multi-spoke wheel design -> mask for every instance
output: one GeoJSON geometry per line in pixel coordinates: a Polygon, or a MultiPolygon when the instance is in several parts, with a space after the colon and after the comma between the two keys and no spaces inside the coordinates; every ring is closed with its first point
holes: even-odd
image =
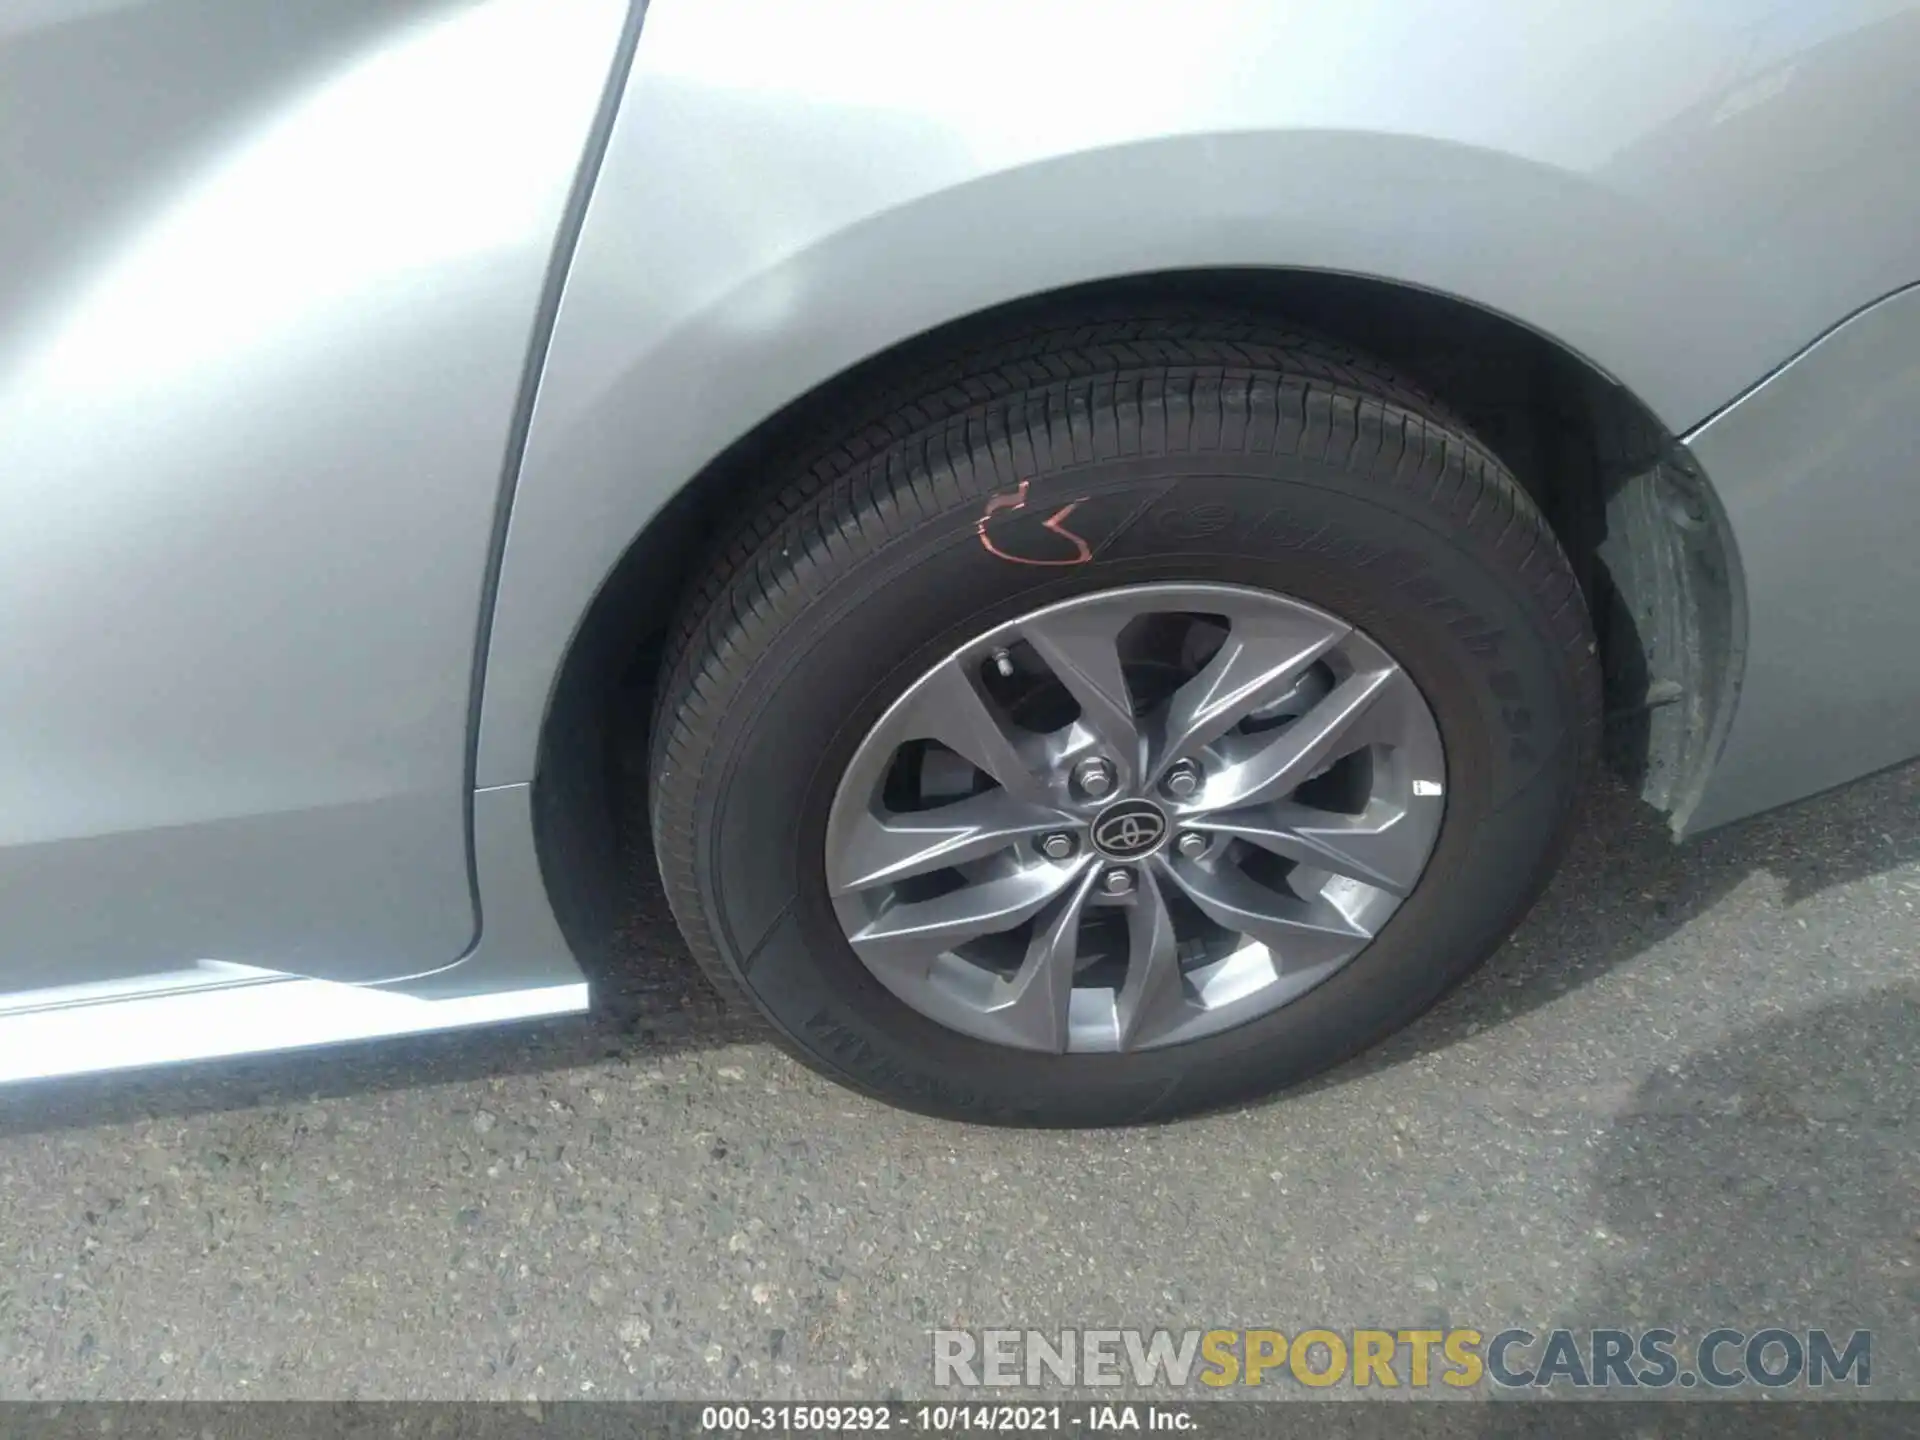
{"type": "Polygon", "coordinates": [[[826,831],[826,874],[835,912],[857,957],[897,998],[948,1028],[1005,1045],[1054,1053],[1140,1050],[1193,1040],[1282,1007],[1357,956],[1419,881],[1443,819],[1445,772],[1439,729],[1413,681],[1378,644],[1334,615],[1273,593],[1226,585],[1146,584],[1105,590],[1039,609],[979,636],[927,671],[886,711],[854,753],[833,800],[826,831]]]}

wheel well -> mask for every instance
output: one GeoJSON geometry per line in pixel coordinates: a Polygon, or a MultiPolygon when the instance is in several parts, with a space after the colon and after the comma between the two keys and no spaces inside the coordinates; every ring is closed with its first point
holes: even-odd
{"type": "Polygon", "coordinates": [[[909,340],[838,375],[766,420],[696,475],[633,543],[595,599],[564,665],[542,737],[536,804],[543,867],[562,928],[585,959],[602,950],[615,922],[623,826],[644,828],[645,734],[665,627],[717,536],[776,458],[802,446],[895,377],[1006,333],[1170,305],[1266,315],[1373,353],[1447,404],[1504,460],[1542,508],[1567,550],[1589,603],[1603,657],[1610,759],[1680,830],[1700,793],[1726,723],[1740,642],[1738,572],[1731,540],[1710,485],[1678,442],[1635,398],[1588,361],[1516,322],[1450,297],[1363,277],[1296,271],[1208,271],[1133,277],[1026,299],[909,340]]]}

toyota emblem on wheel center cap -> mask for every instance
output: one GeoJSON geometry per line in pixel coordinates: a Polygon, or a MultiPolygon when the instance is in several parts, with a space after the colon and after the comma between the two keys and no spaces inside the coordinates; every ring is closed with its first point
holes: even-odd
{"type": "Polygon", "coordinates": [[[1106,808],[1096,817],[1092,830],[1092,839],[1097,849],[1108,858],[1123,861],[1135,861],[1150,855],[1164,843],[1171,827],[1161,808],[1149,801],[1136,799],[1119,802],[1106,808]]]}

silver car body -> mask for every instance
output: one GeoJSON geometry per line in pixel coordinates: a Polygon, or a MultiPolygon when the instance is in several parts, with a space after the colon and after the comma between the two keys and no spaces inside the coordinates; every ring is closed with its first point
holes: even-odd
{"type": "Polygon", "coordinates": [[[533,827],[534,789],[559,674],[606,578],[693,477],[783,406],[892,345],[1011,300],[1116,277],[1213,269],[1336,272],[1457,298],[1544,335],[1642,404],[1698,467],[1725,535],[1728,632],[1706,756],[1673,792],[1675,828],[1698,831],[1920,752],[1920,484],[1920,189],[1920,7],[1907,0],[1628,0],[1606,7],[1247,0],[1148,3],[676,0],[18,0],[0,13],[0,1077],[27,1077],[580,1009],[588,990],[554,916],[533,827]]]}

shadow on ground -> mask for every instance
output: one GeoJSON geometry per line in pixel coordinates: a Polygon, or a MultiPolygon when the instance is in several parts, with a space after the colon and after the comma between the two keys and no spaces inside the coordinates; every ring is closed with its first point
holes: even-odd
{"type": "Polygon", "coordinates": [[[1420,1022],[1320,1082],[1331,1084],[1403,1063],[1554,1001],[1633,959],[1710,910],[1755,876],[1768,878],[1779,888],[1778,906],[1791,906],[1831,888],[1920,863],[1920,764],[1884,772],[1782,810],[1676,845],[1659,817],[1613,779],[1602,780],[1590,794],[1563,867],[1541,902],[1484,968],[1420,1022]]]}
{"type": "MultiPolygon", "coordinates": [[[[1728,1399],[1796,1398],[1910,1400],[1920,1396],[1920,1366],[1912,1318],[1920,1311],[1920,1074],[1920,988],[1899,987],[1845,1000],[1737,1032],[1644,1080],[1600,1144],[1592,1180],[1593,1221],[1603,1256],[1550,1323],[1573,1329],[1581,1345],[1592,1328],[1674,1329],[1680,1374],[1693,1373],[1698,1342],[1714,1329],[1829,1331],[1836,1353],[1845,1353],[1855,1330],[1870,1331],[1870,1390],[1832,1379],[1817,1393],[1794,1382],[1784,1346],[1769,1347],[1762,1362],[1791,1383],[1779,1390],[1747,1385],[1717,1393],[1728,1399]]],[[[1506,1436],[1785,1434],[1828,1437],[1913,1432],[1892,1409],[1867,1406],[1664,1406],[1656,1413],[1607,1405],[1540,1410],[1506,1405],[1477,1407],[1463,1434],[1506,1436]]],[[[1716,1393],[1700,1384],[1654,1391],[1610,1389],[1607,1400],[1705,1398],[1716,1393]]],[[[1722,1371],[1749,1367],[1738,1344],[1715,1351],[1722,1371]]],[[[1531,1368],[1543,1353],[1540,1344],[1512,1352],[1517,1368],[1531,1368]]],[[[1498,1400],[1539,1398],[1538,1391],[1507,1391],[1498,1400]]],[[[1576,1393],[1556,1385],[1553,1399],[1576,1393]]]]}
{"type": "Polygon", "coordinates": [[[1872,1330],[1877,1393],[1920,1397],[1914,1316],[1920,1313],[1920,1061],[1920,988],[1904,986],[1855,997],[1740,1031],[1643,1081],[1603,1142],[1594,1176],[1595,1223],[1614,1239],[1605,1260],[1572,1297],[1566,1321],[1571,1325],[1675,1325],[1697,1336],[1714,1327],[1828,1329],[1841,1347],[1854,1329],[1872,1330]]]}
{"type": "MultiPolygon", "coordinates": [[[[1427,1053],[1558,998],[1632,958],[1700,915],[1760,871],[1780,881],[1788,904],[1833,886],[1920,861],[1920,767],[1912,765],[1676,848],[1658,818],[1614,782],[1602,782],[1591,795],[1564,869],[1533,914],[1484,970],[1425,1020],[1320,1083],[1332,1084],[1427,1053]]],[[[527,1025],[204,1064],[180,1069],[49,1082],[0,1090],[0,1136],[338,1097],[647,1058],[751,1040],[761,1033],[752,1019],[728,1012],[688,958],[660,893],[649,854],[635,853],[627,863],[633,881],[614,961],[592,977],[596,1004],[592,1015],[527,1025]]]]}

